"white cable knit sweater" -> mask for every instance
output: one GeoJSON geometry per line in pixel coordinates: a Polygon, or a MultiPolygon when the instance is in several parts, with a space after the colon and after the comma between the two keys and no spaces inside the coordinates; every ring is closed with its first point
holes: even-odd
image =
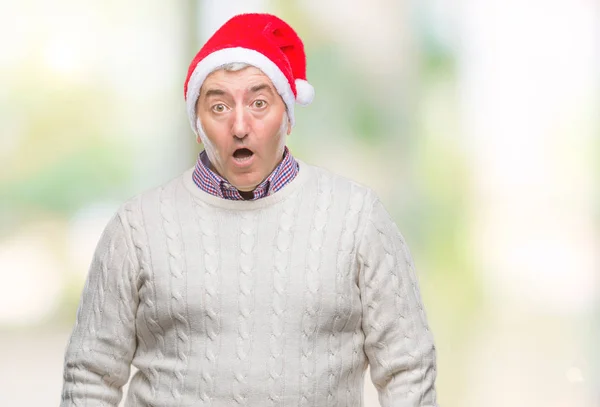
{"type": "Polygon", "coordinates": [[[420,298],[417,280],[408,248],[391,218],[371,189],[298,160],[301,169],[296,178],[280,191],[256,201],[229,201],[204,193],[192,182],[192,168],[176,179],[127,201],[107,225],[94,255],[77,314],[77,320],[66,351],[61,406],[118,406],[132,364],[139,369],[130,382],[125,406],[179,406],[362,406],[364,373],[369,362],[382,407],[436,407],[435,381],[436,373],[435,348],[420,298]]]}

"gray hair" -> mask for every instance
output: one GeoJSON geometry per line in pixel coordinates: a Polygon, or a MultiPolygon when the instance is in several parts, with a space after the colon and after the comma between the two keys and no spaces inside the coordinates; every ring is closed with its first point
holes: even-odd
{"type": "Polygon", "coordinates": [[[240,62],[231,62],[223,65],[218,68],[218,69],[222,69],[226,71],[231,72],[239,71],[248,67],[252,65],[246,63],[240,62]]]}

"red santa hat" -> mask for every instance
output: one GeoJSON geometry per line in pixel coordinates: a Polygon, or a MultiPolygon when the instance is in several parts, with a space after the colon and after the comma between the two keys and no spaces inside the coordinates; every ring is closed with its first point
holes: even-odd
{"type": "Polygon", "coordinates": [[[196,104],[202,84],[210,73],[229,63],[245,63],[259,68],[271,81],[286,105],[288,116],[293,127],[294,124],[294,106],[295,102],[305,106],[311,103],[314,97],[314,88],[306,81],[306,58],[302,41],[294,30],[284,21],[274,15],[253,13],[236,15],[219,28],[199,51],[190,65],[184,87],[187,111],[192,129],[197,133],[196,120],[196,104]]]}

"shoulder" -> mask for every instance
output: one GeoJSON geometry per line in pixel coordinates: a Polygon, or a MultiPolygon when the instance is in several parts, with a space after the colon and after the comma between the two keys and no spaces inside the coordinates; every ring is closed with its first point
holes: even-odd
{"type": "Polygon", "coordinates": [[[318,208],[320,200],[330,201],[324,205],[332,208],[331,217],[332,221],[341,219],[346,224],[346,228],[356,230],[358,235],[362,235],[364,231],[372,221],[372,217],[381,218],[381,210],[385,211],[382,205],[377,192],[370,187],[348,177],[341,175],[330,170],[319,166],[310,165],[310,170],[313,178],[310,184],[312,189],[311,195],[315,196],[318,208]]]}
{"type": "Polygon", "coordinates": [[[323,179],[328,184],[330,184],[335,194],[337,194],[346,198],[354,196],[361,196],[365,199],[363,207],[366,220],[374,224],[389,223],[394,224],[395,222],[380,196],[373,188],[348,177],[341,175],[330,170],[316,165],[308,164],[304,164],[308,167],[310,167],[316,179],[323,179]]]}
{"type": "Polygon", "coordinates": [[[335,196],[345,197],[349,198],[361,196],[369,208],[378,198],[377,193],[370,187],[350,178],[334,172],[328,169],[316,165],[303,163],[311,171],[315,181],[321,185],[321,188],[327,187],[331,188],[335,196]]]}
{"type": "Polygon", "coordinates": [[[139,223],[142,223],[144,218],[156,212],[156,208],[166,201],[172,200],[176,195],[182,184],[182,179],[187,172],[178,175],[158,185],[147,188],[127,198],[119,207],[117,213],[125,223],[134,226],[139,223]]]}

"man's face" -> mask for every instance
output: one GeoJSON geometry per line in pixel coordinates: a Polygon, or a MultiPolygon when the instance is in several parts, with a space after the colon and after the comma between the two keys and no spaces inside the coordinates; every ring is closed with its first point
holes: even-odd
{"type": "Polygon", "coordinates": [[[218,70],[210,74],[203,83],[195,111],[200,122],[198,126],[199,133],[198,142],[202,142],[214,170],[240,191],[251,191],[267,177],[282,160],[286,137],[291,131],[284,103],[268,77],[255,67],[248,67],[237,71],[218,70]]]}

